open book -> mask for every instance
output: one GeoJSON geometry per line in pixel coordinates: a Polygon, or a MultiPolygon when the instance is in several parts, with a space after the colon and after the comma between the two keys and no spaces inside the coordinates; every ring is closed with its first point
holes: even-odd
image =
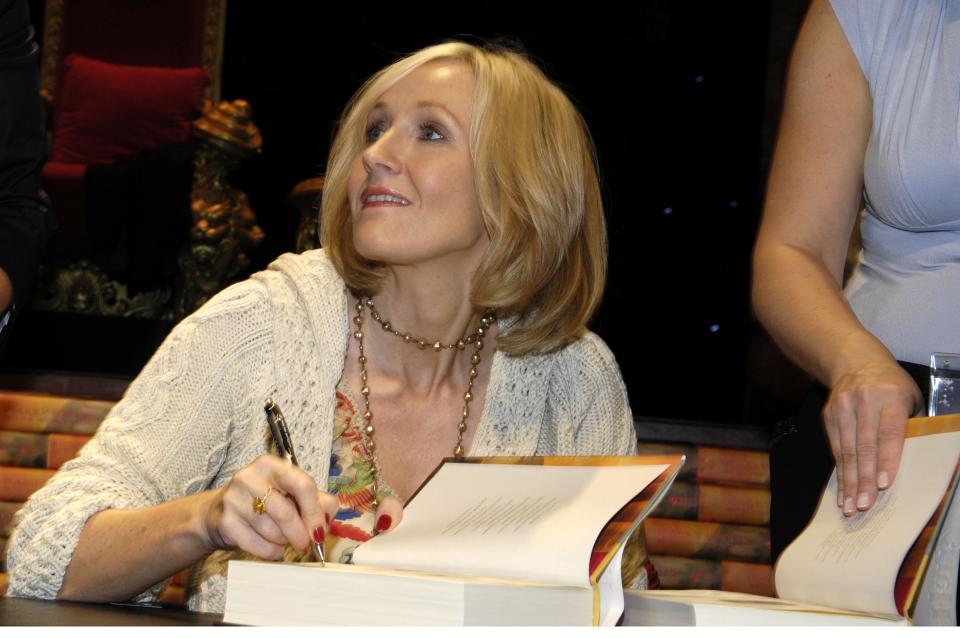
{"type": "Polygon", "coordinates": [[[233,561],[229,563],[224,622],[240,624],[489,625],[573,625],[614,624],[624,611],[620,564],[626,541],[667,490],[684,460],[679,456],[635,456],[631,457],[499,457],[445,461],[411,499],[397,528],[362,544],[353,552],[354,565],[233,561]]]}
{"type": "Polygon", "coordinates": [[[960,414],[909,420],[901,463],[893,487],[881,493],[872,509],[845,518],[837,506],[837,472],[831,476],[814,517],[806,529],[780,556],[775,571],[775,586],[779,599],[711,591],[631,592],[625,622],[637,624],[885,624],[952,624],[958,566],[956,530],[943,532],[958,516],[957,508],[950,509],[960,476],[960,414]]]}

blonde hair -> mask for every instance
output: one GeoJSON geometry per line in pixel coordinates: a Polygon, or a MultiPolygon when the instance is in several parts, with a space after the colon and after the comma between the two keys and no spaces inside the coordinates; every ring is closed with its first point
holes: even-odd
{"type": "Polygon", "coordinates": [[[459,41],[427,47],[390,65],[369,78],[346,105],[328,162],[321,211],[320,240],[347,285],[358,294],[373,295],[379,290],[381,268],[360,255],[354,247],[347,180],[351,163],[365,146],[366,117],[380,96],[410,72],[428,62],[445,59],[464,62],[472,69],[476,83],[473,119],[470,125],[470,146],[479,206],[490,243],[471,284],[471,301],[478,309],[495,308],[499,317],[513,320],[497,337],[497,347],[511,356],[554,351],[578,339],[602,298],[607,266],[607,238],[594,148],[586,123],[566,95],[522,54],[502,47],[477,47],[459,41]]]}

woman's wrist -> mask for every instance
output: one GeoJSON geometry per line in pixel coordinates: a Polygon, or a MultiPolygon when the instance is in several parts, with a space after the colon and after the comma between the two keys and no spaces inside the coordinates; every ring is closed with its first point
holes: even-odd
{"type": "Polygon", "coordinates": [[[831,349],[833,357],[823,366],[826,371],[823,380],[830,388],[834,388],[845,378],[852,374],[858,374],[866,370],[887,368],[898,365],[895,359],[888,349],[872,335],[861,328],[854,332],[849,333],[838,340],[838,347],[831,349]]]}
{"type": "Polygon", "coordinates": [[[226,488],[222,487],[204,492],[198,495],[195,505],[190,527],[191,531],[190,535],[196,544],[208,553],[228,547],[219,531],[219,524],[223,510],[223,493],[226,488]]]}

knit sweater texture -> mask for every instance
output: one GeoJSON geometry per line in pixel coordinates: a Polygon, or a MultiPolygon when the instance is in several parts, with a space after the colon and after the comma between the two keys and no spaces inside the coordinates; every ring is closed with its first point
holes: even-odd
{"type": "MultiPolygon", "coordinates": [[[[69,462],[20,510],[8,550],[9,596],[55,598],[86,520],[101,510],[141,508],[226,485],[234,474],[270,449],[263,408],[264,397],[272,397],[283,407],[302,469],[326,486],[330,457],[336,386],[341,377],[349,339],[348,294],[343,281],[321,249],[298,255],[283,255],[266,270],[223,291],[181,323],[170,334],[76,459],[69,462]]],[[[598,336],[588,333],[569,346],[549,355],[510,357],[499,351],[494,354],[486,399],[468,455],[603,455],[636,453],[636,438],[624,384],[612,354],[598,336]]],[[[246,555],[235,551],[216,551],[192,571],[188,604],[194,610],[220,612],[224,607],[226,561],[246,555]]],[[[167,583],[162,582],[142,593],[136,600],[154,599],[167,583]]]]}

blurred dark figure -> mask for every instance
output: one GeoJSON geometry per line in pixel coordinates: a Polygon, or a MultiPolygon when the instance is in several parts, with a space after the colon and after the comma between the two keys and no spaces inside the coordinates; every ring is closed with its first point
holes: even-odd
{"type": "Polygon", "coordinates": [[[53,226],[48,197],[40,189],[40,174],[47,155],[43,108],[39,92],[39,53],[29,15],[27,0],[0,0],[0,352],[6,344],[16,312],[27,305],[44,246],[53,226]]]}

